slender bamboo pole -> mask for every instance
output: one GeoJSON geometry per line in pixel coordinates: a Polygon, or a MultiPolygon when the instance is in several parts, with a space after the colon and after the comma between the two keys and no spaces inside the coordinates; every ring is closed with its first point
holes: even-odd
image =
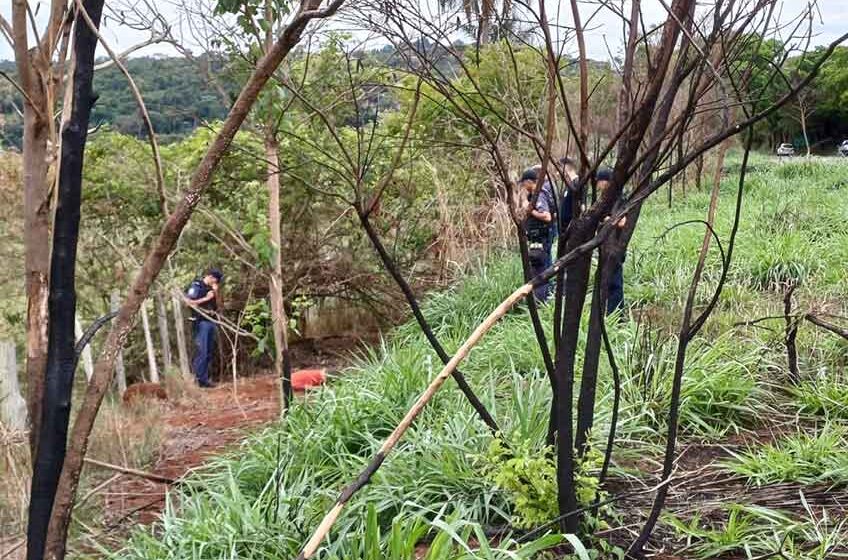
{"type": "MultiPolygon", "coordinates": [[[[122,350],[119,350],[116,357],[115,364],[116,385],[119,395],[123,395],[126,390],[126,376],[122,350]]],[[[112,313],[117,313],[120,306],[120,296],[118,290],[113,290],[110,299],[110,309],[112,313]]]]}
{"type": "Polygon", "coordinates": [[[150,381],[154,383],[159,383],[159,373],[156,360],[155,349],[153,343],[146,302],[142,302],[141,309],[140,308],[147,355],[150,381]]]}

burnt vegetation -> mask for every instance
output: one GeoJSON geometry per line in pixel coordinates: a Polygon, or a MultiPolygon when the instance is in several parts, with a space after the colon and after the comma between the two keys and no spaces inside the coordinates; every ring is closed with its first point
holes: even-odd
{"type": "MultiPolygon", "coordinates": [[[[553,16],[550,3],[423,4],[401,0],[182,2],[175,26],[149,2],[105,14],[177,49],[180,59],[95,57],[104,1],[53,2],[47,27],[30,49],[26,2],[15,2],[11,20],[0,20],[17,60],[3,71],[3,173],[23,184],[24,197],[0,191],[16,211],[14,223],[0,225],[0,246],[27,277],[0,306],[2,334],[25,348],[30,435],[8,462],[31,489],[27,515],[6,515],[32,560],[95,553],[122,558],[482,558],[833,558],[848,551],[843,489],[848,480],[846,363],[846,162],[834,149],[844,129],[845,36],[818,47],[811,46],[821,13],[814,3],[787,15],[777,2],[670,0],[654,13],[645,3],[562,2],[553,16]],[[221,381],[268,371],[279,383],[280,420],[195,474],[175,482],[178,499],[155,525],[129,530],[78,507],[109,484],[84,472],[89,446],[98,447],[97,418],[128,379],[172,388],[189,372],[180,291],[209,263],[227,268],[226,296],[215,320],[222,334],[214,375],[221,381]],[[338,335],[378,339],[347,358],[351,366],[322,389],[302,398],[292,393],[292,369],[300,348],[338,335]],[[546,266],[539,268],[527,216],[549,181],[558,235],[546,266]],[[604,63],[588,57],[599,20],[618,36],[604,63]],[[772,148],[788,140],[805,156],[779,161],[772,148]],[[609,301],[619,267],[624,273],[625,304],[609,301]],[[532,195],[516,182],[523,170],[538,166],[532,195]],[[84,376],[75,374],[86,343],[95,350],[84,376]],[[154,299],[158,322],[151,330],[145,300],[154,299]],[[533,295],[549,283],[547,303],[533,295]]],[[[135,476],[161,477],[125,466],[135,476]]]]}

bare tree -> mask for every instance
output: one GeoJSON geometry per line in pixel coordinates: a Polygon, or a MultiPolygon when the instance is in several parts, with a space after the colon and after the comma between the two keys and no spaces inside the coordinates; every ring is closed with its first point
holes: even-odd
{"type": "Polygon", "coordinates": [[[63,461],[51,461],[51,468],[61,468],[61,475],[53,503],[44,556],[51,559],[64,557],[67,531],[91,431],[102,400],[111,383],[116,357],[135,321],[138,312],[194,210],[220,162],[270,76],[299,41],[308,24],[313,20],[326,18],[332,15],[341,7],[343,0],[335,0],[322,8],[320,0],[310,0],[299,5],[293,12],[269,51],[259,60],[197,169],[180,202],[166,220],[158,237],[142,266],[114,322],[95,366],[95,370],[70,434],[70,449],[63,461]]]}
{"type": "MultiPolygon", "coordinates": [[[[562,47],[553,40],[543,2],[536,9],[523,5],[536,19],[540,34],[536,53],[551,60],[545,65],[559,95],[559,106],[581,161],[581,173],[574,192],[576,215],[562,232],[562,251],[553,266],[514,292],[474,332],[428,387],[360,475],[341,491],[338,499],[303,548],[299,558],[311,558],[349,500],[370,479],[435,392],[491,326],[534,287],[557,275],[561,286],[557,293],[556,361],[551,381],[553,397],[552,425],[557,445],[557,474],[561,530],[576,533],[582,509],[576,499],[575,472],[588,446],[595,413],[595,395],[606,298],[606,270],[623,258],[646,199],[711,150],[722,145],[722,154],[728,139],[752,127],[792,101],[810,83],[823,62],[848,35],[837,40],[797,83],[788,86],[776,102],[763,107],[759,92],[749,88],[752,74],[759,72],[757,83],[773,83],[781,69],[759,67],[749,52],[780,25],[773,2],[716,2],[699,8],[693,0],[675,0],[665,5],[666,19],[655,28],[644,29],[640,2],[632,2],[630,18],[618,11],[627,31],[617,129],[593,148],[587,145],[585,124],[575,125],[568,88],[562,72],[562,47]],[[572,417],[581,320],[590,285],[592,253],[597,250],[602,258],[592,294],[575,426],[572,417]],[[595,189],[595,170],[608,159],[612,160],[612,179],[605,189],[595,189]],[[707,114],[715,124],[707,134],[690,134],[707,114]]],[[[510,133],[527,142],[537,154],[544,170],[550,159],[550,145],[542,122],[528,126],[527,115],[545,114],[548,104],[534,105],[538,100],[519,95],[517,105],[505,108],[496,97],[484,90],[473,63],[453,39],[452,20],[435,18],[415,4],[400,1],[372,3],[370,15],[360,24],[387,39],[403,59],[406,71],[425,83],[433,96],[479,135],[479,149],[489,155],[494,177],[507,197],[512,197],[511,166],[504,143],[510,133]],[[460,79],[444,69],[455,67],[460,79]]],[[[703,325],[718,300],[731,257],[735,227],[722,260],[723,275],[703,311],[695,317],[697,287],[713,234],[711,224],[715,209],[711,207],[705,237],[685,311],[669,416],[669,428],[663,477],[674,460],[680,394],[687,344],[703,325]]],[[[659,486],[651,516],[630,551],[630,557],[640,557],[664,502],[665,486],[659,486]]],[[[578,102],[584,124],[591,98],[590,88],[581,87],[578,102]]],[[[737,225],[744,177],[743,172],[737,202],[737,225]]],[[[507,63],[505,70],[517,83],[520,79],[507,63]]],[[[541,350],[547,348],[543,337],[538,336],[541,350]]]]}
{"type": "Polygon", "coordinates": [[[26,0],[13,0],[11,24],[0,16],[0,23],[13,46],[24,110],[23,156],[24,234],[27,307],[26,369],[28,406],[30,421],[30,454],[35,457],[40,432],[41,406],[47,360],[48,316],[48,288],[50,261],[49,231],[52,208],[52,193],[49,170],[56,157],[54,146],[58,145],[53,116],[61,91],[69,34],[69,23],[67,15],[67,0],[55,0],[51,2],[49,19],[40,37],[34,37],[36,44],[30,47],[28,38],[30,6],[26,0]],[[53,62],[58,49],[58,64],[53,62]]]}
{"type": "MultiPolygon", "coordinates": [[[[291,360],[288,342],[288,320],[285,309],[285,301],[283,291],[281,227],[279,145],[277,128],[279,119],[285,117],[284,111],[278,118],[274,111],[268,111],[265,121],[263,135],[267,172],[266,183],[269,195],[268,218],[271,246],[271,271],[269,279],[269,288],[272,316],[272,326],[274,341],[274,361],[275,373],[281,384],[281,414],[285,414],[292,400],[291,369],[291,360]]],[[[267,53],[273,46],[273,35],[277,19],[276,10],[280,8],[270,0],[265,0],[265,18],[268,25],[262,50],[267,53]]]]}

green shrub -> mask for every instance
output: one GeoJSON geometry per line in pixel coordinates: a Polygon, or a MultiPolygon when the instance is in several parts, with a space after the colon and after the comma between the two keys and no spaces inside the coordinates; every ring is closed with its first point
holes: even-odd
{"type": "Polygon", "coordinates": [[[539,448],[527,441],[514,448],[507,447],[501,439],[493,439],[484,458],[485,462],[484,471],[489,480],[507,494],[514,507],[513,525],[519,528],[530,529],[541,525],[555,518],[558,514],[557,499],[556,467],[551,448],[539,448]]]}
{"type": "MultiPolygon", "coordinates": [[[[507,493],[514,512],[512,523],[517,528],[529,529],[540,526],[558,517],[556,470],[555,451],[549,447],[542,448],[530,441],[521,442],[514,446],[507,446],[501,438],[495,438],[490,444],[486,455],[482,457],[484,474],[496,487],[507,493]]],[[[575,474],[575,484],[578,503],[581,507],[589,506],[599,497],[600,485],[596,474],[603,463],[603,454],[591,448],[578,463],[575,474]]]]}

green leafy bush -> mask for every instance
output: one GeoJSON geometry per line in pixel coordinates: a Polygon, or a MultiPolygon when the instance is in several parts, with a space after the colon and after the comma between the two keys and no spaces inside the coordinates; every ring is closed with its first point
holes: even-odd
{"type": "MultiPolygon", "coordinates": [[[[496,438],[491,441],[487,453],[483,458],[485,475],[497,488],[506,492],[514,508],[513,525],[518,528],[529,529],[538,527],[558,517],[556,466],[553,449],[549,447],[540,448],[529,441],[524,441],[514,446],[507,446],[503,439],[496,438]]],[[[603,462],[603,455],[595,449],[590,449],[583,459],[579,461],[575,474],[575,484],[578,504],[583,507],[591,505],[599,496],[600,486],[596,473],[603,462]]]]}
{"type": "Polygon", "coordinates": [[[539,526],[555,518],[558,513],[557,500],[556,467],[553,457],[553,451],[549,448],[540,449],[529,442],[524,442],[517,447],[511,449],[505,445],[502,439],[493,439],[489,446],[485,461],[484,473],[500,489],[506,492],[514,507],[513,523],[516,527],[528,529],[539,526]]]}

